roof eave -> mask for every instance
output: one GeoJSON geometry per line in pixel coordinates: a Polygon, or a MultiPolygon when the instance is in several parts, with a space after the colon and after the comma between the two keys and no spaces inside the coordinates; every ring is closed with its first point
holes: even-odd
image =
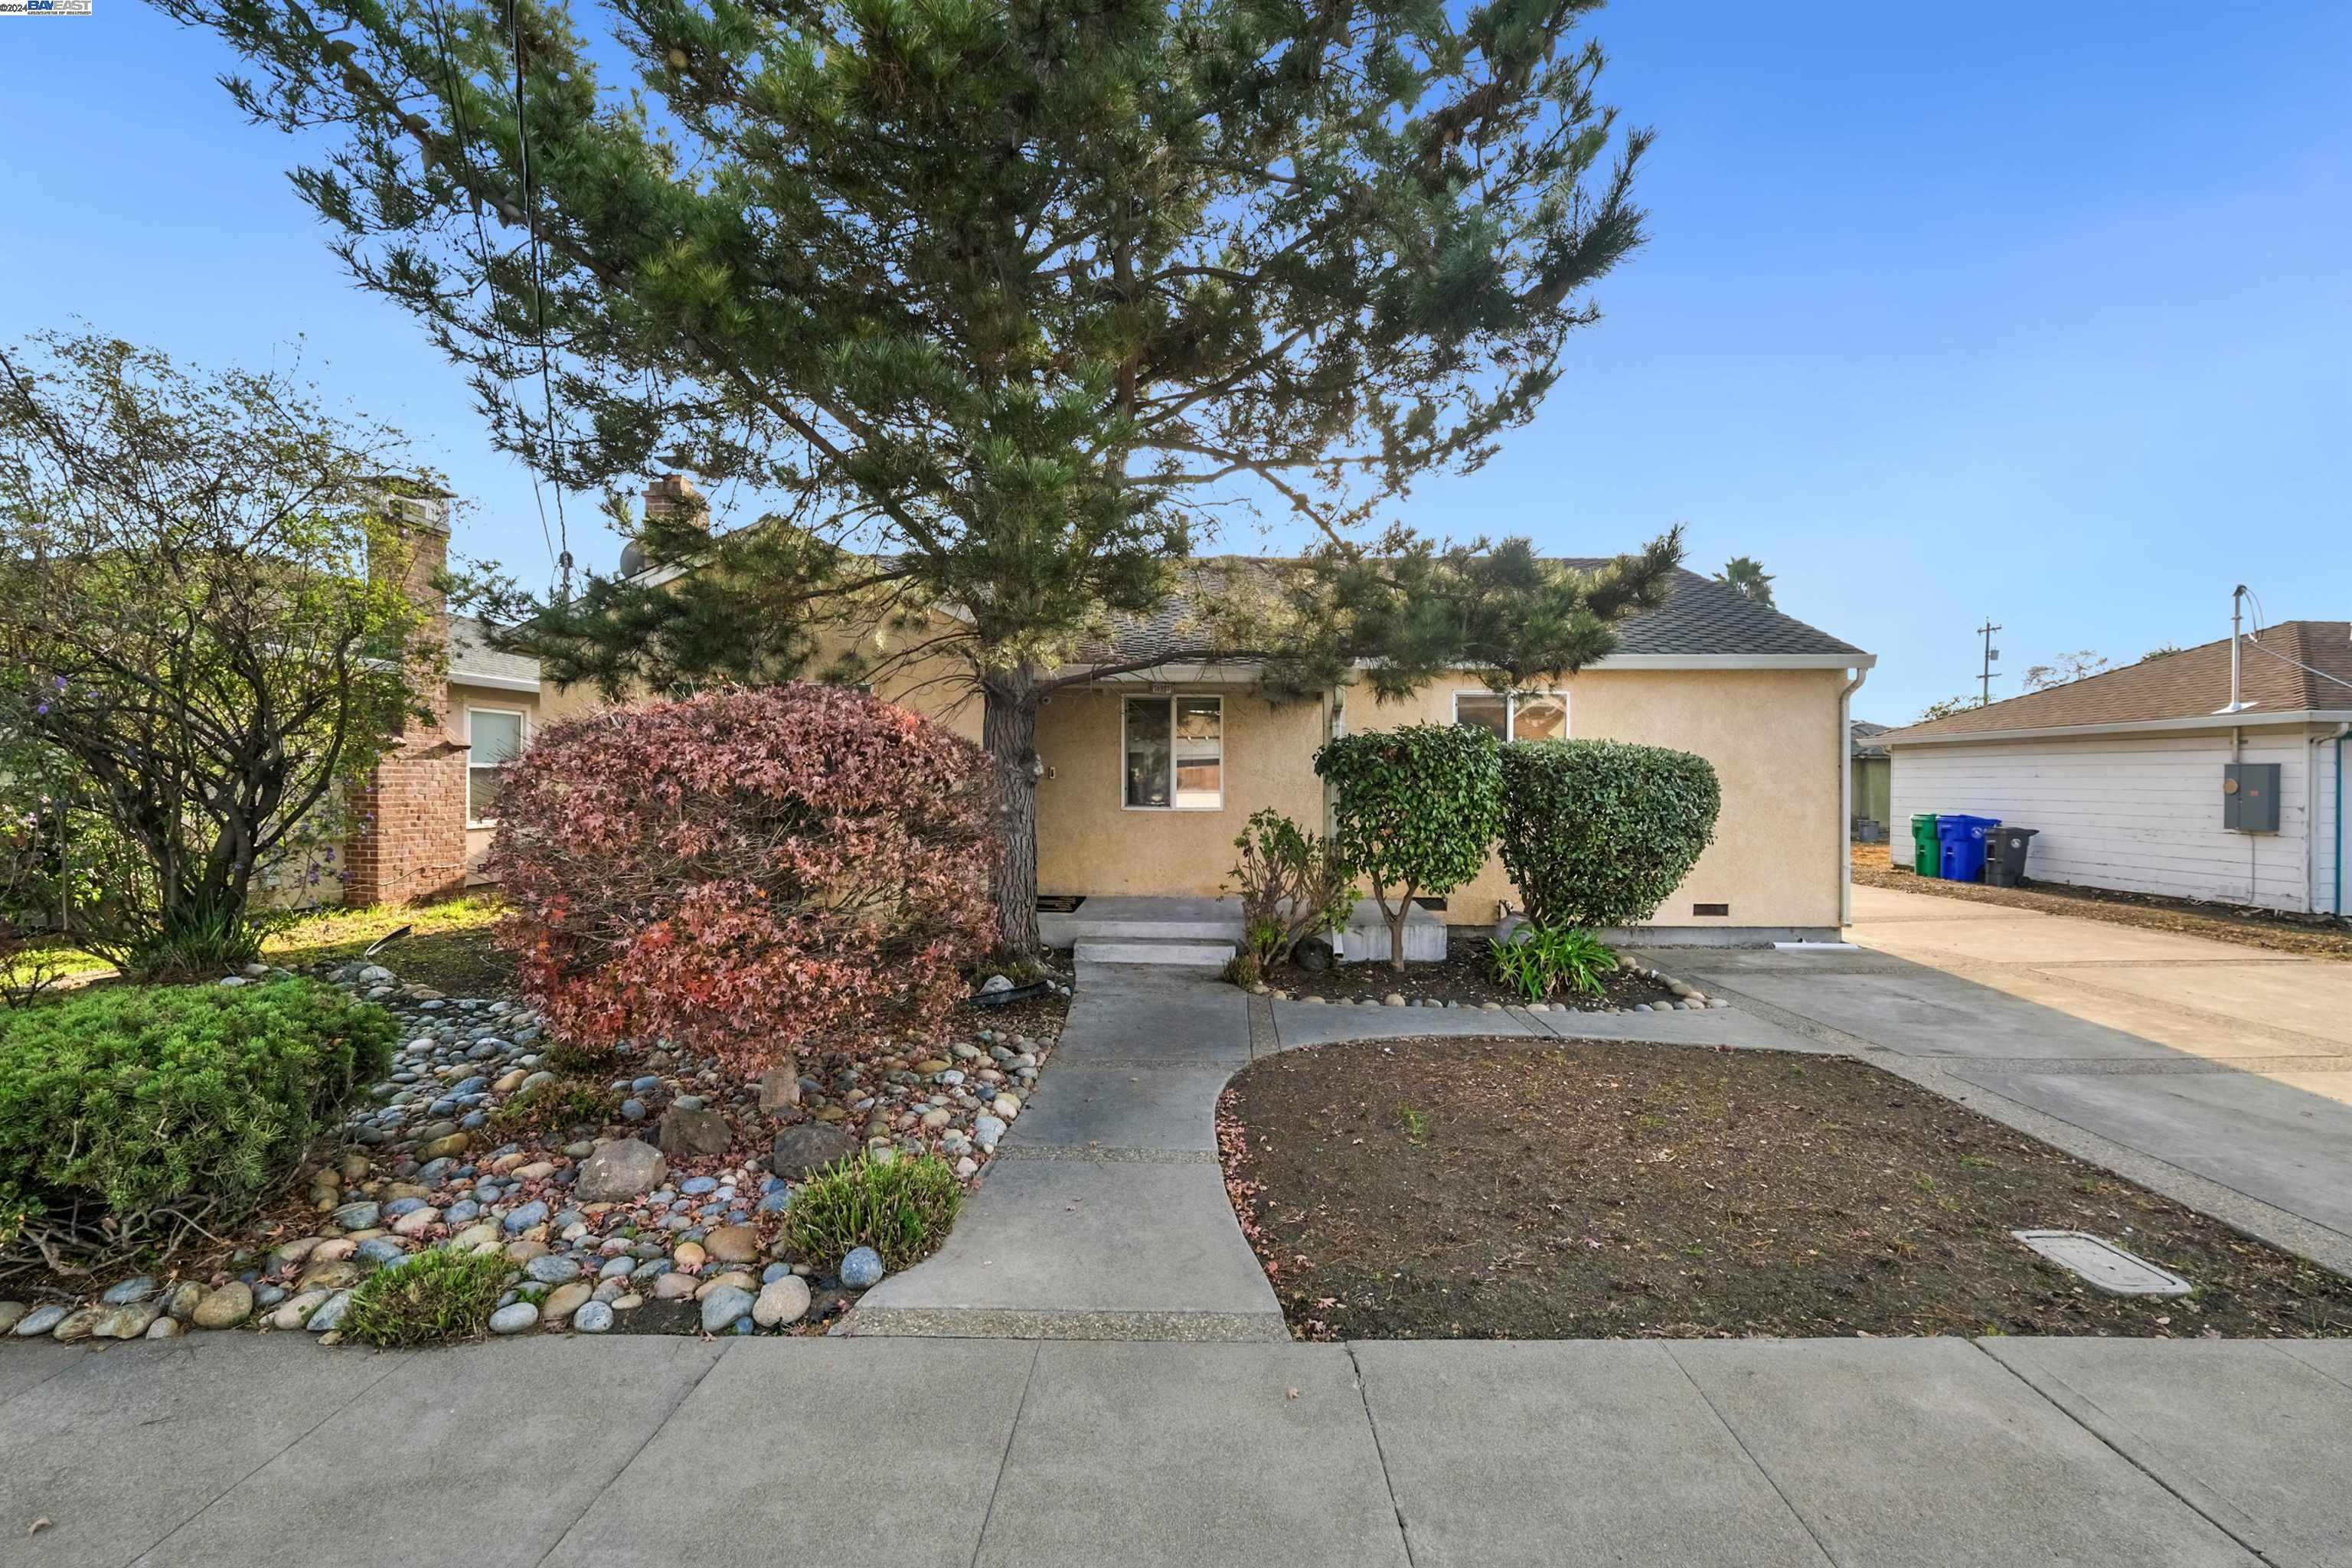
{"type": "Polygon", "coordinates": [[[2163,719],[2122,721],[2084,725],[2043,726],[1958,731],[1943,734],[1914,734],[1898,731],[1873,738],[1885,746],[1947,744],[2155,731],[2186,731],[2301,724],[2352,722],[2352,709],[2267,710],[2256,707],[2245,709],[2234,714],[2202,714],[2163,719]]]}

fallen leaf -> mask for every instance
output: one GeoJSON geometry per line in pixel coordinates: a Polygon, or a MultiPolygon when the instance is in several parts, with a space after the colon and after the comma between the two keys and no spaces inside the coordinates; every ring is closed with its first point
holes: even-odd
{"type": "Polygon", "coordinates": [[[1300,1396],[1300,1390],[1294,1386],[1286,1389],[1286,1398],[1289,1400],[1297,1400],[1300,1396]]]}

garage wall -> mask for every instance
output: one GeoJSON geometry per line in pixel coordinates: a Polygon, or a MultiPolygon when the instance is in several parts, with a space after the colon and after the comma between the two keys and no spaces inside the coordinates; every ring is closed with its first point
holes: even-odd
{"type": "MultiPolygon", "coordinates": [[[[2346,848],[2346,825],[2337,814],[2338,791],[2337,773],[2352,746],[2352,741],[2338,745],[2330,728],[2321,731],[2315,745],[2314,825],[2314,897],[2315,908],[2343,915],[2352,904],[2352,866],[2346,867],[2343,877],[2346,897],[2338,903],[2337,867],[2346,848]]],[[[2352,778],[2343,782],[2352,786],[2352,778]]]]}
{"type": "MultiPolygon", "coordinates": [[[[2137,735],[1894,747],[1891,830],[1898,856],[1907,850],[1912,814],[1966,812],[2039,829],[2026,866],[2029,879],[2182,897],[2240,900],[2263,907],[2301,911],[2314,907],[2305,879],[2306,835],[2313,831],[2312,752],[2304,726],[2246,730],[2243,761],[2281,763],[2280,831],[2273,835],[2236,834],[2221,827],[2221,766],[2231,755],[2228,731],[2154,732],[2137,735]]],[[[2315,870],[2333,824],[2322,823],[2311,847],[2315,870]]]]}

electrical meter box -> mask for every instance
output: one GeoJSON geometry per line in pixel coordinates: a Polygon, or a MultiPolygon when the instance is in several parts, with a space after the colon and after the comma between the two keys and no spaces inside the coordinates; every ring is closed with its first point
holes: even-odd
{"type": "Polygon", "coordinates": [[[2278,793],[2281,775],[2280,763],[2224,763],[2222,786],[2225,829],[2252,833],[2274,833],[2279,830],[2278,793]]]}

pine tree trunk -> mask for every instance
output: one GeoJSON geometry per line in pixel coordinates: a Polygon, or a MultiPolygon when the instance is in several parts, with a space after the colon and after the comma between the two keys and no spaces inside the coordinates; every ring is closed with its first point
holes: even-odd
{"type": "Polygon", "coordinates": [[[997,766],[1001,795],[999,810],[1003,850],[994,873],[992,889],[997,907],[999,948],[1008,956],[1034,954],[1041,947],[1036,908],[1036,862],[1037,853],[1035,724],[1040,697],[1034,670],[1023,668],[983,683],[982,745],[997,766]]]}

